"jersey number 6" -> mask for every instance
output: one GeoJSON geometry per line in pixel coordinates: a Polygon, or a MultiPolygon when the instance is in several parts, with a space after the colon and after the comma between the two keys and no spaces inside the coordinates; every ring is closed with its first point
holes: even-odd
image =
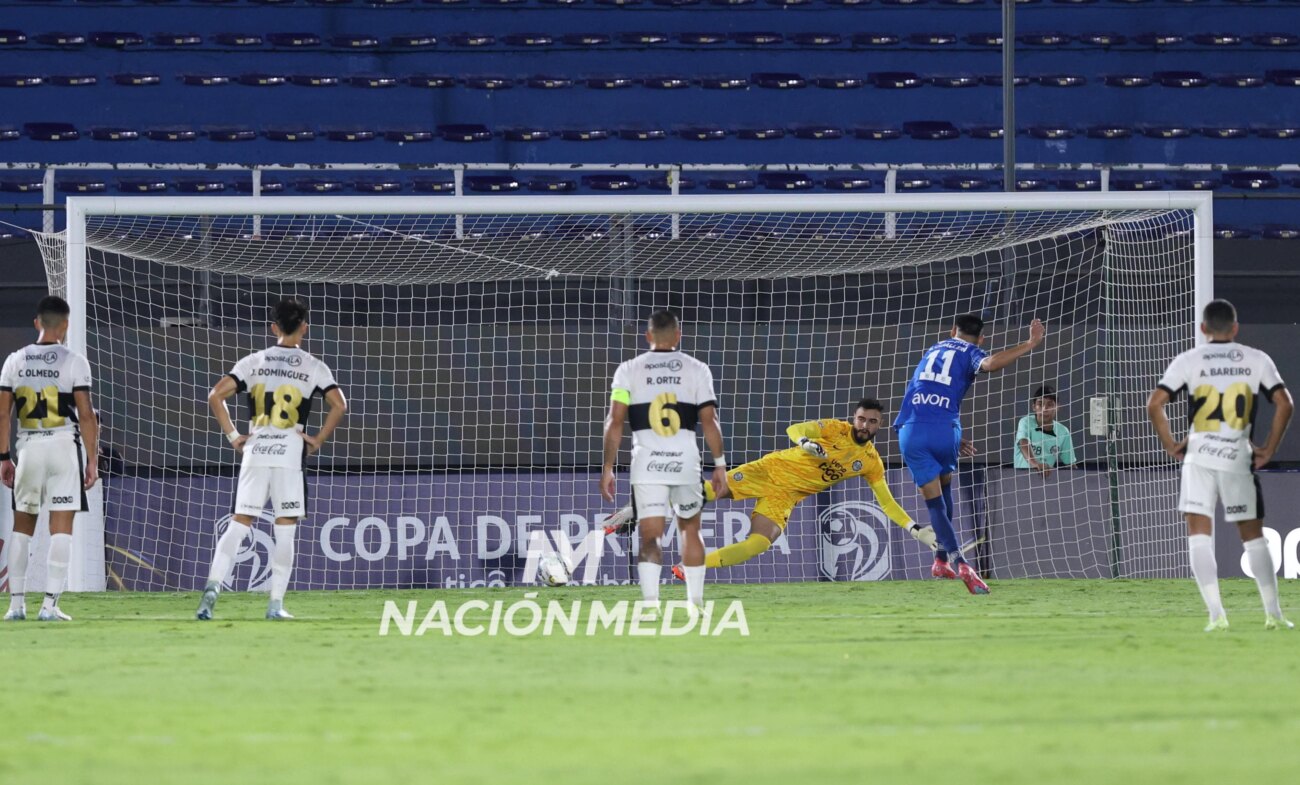
{"type": "Polygon", "coordinates": [[[663,436],[673,436],[680,430],[681,424],[680,414],[675,409],[677,398],[675,393],[669,392],[664,392],[654,398],[650,407],[650,422],[652,430],[657,434],[663,436]]]}

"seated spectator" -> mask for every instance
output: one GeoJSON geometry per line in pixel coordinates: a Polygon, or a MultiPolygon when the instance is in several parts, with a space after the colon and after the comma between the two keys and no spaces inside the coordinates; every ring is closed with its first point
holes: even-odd
{"type": "Polygon", "coordinates": [[[1055,388],[1048,384],[1035,389],[1031,403],[1033,413],[1022,418],[1018,423],[1013,461],[1015,468],[1037,470],[1047,477],[1055,467],[1073,465],[1076,460],[1071,434],[1065,426],[1055,421],[1058,407],[1055,388]]]}

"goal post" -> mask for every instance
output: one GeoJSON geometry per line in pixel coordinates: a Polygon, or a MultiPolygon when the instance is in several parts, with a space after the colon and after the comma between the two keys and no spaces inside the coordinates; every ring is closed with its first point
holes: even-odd
{"type": "MultiPolygon", "coordinates": [[[[204,392],[240,355],[267,345],[266,305],[279,294],[302,294],[312,308],[307,348],[334,368],[353,408],[334,440],[309,469],[311,490],[295,588],[510,585],[520,580],[531,531],[561,532],[577,547],[614,509],[598,496],[599,436],[613,366],[639,351],[645,318],[653,307],[674,307],[686,317],[683,348],[713,366],[732,466],[789,445],[784,428],[794,421],[848,416],[850,401],[872,394],[896,415],[907,378],[923,350],[963,311],[985,315],[993,351],[1017,343],[1033,316],[1049,324],[1046,345],[1010,370],[976,383],[962,418],[981,455],[958,469],[958,529],[973,557],[993,577],[1180,576],[1185,570],[1173,501],[1176,477],[1145,421],[1141,405],[1165,362],[1196,342],[1197,313],[1213,297],[1212,204],[1208,193],[1159,192],[876,195],[69,198],[66,235],[41,237],[52,287],[63,287],[73,311],[68,344],[90,356],[108,444],[121,456],[122,470],[107,480],[109,568],[122,588],[189,589],[199,585],[233,494],[236,458],[208,420],[204,392]],[[1060,424],[1072,433],[1078,466],[1046,477],[1012,468],[1016,422],[1028,414],[1031,391],[1044,383],[1058,388],[1060,424]],[[1093,436],[1096,400],[1105,422],[1093,436]]],[[[852,480],[800,503],[773,551],[737,568],[709,572],[710,582],[922,577],[927,554],[881,514],[864,482],[852,480]]],[[[727,502],[705,511],[706,547],[719,547],[744,536],[753,502],[727,502]]],[[[877,438],[894,494],[917,521],[926,510],[901,463],[894,431],[884,428],[877,438]]],[[[236,584],[262,589],[270,539],[253,537],[241,552],[236,584]]],[[[610,539],[595,574],[604,582],[628,581],[634,543],[610,539]]],[[[619,505],[628,499],[626,473],[619,473],[619,505]]]]}

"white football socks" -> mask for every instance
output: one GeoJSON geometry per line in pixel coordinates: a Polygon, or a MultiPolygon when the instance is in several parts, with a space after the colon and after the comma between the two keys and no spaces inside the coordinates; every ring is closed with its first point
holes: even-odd
{"type": "Polygon", "coordinates": [[[1271,557],[1266,538],[1262,536],[1242,543],[1248,562],[1258,587],[1266,614],[1274,618],[1283,618],[1279,602],[1276,569],[1271,557]]]}
{"type": "Polygon", "coordinates": [[[703,592],[706,567],[704,565],[690,566],[683,565],[686,587],[687,599],[689,603],[698,607],[703,605],[703,592]]]}
{"type": "Polygon", "coordinates": [[[296,525],[282,525],[276,524],[274,528],[275,541],[272,556],[272,574],[270,599],[273,604],[283,600],[290,581],[295,555],[295,547],[296,525]]]}
{"type": "Polygon", "coordinates": [[[68,533],[51,534],[48,555],[46,581],[46,592],[42,610],[50,610],[57,607],[58,599],[64,587],[69,565],[72,542],[72,535],[68,533]]]}
{"type": "Polygon", "coordinates": [[[15,531],[11,535],[8,545],[9,552],[8,557],[9,587],[11,595],[10,609],[25,607],[25,596],[26,580],[32,536],[15,531]]]}
{"type": "Polygon", "coordinates": [[[1222,605],[1218,581],[1217,568],[1213,546],[1213,538],[1209,535],[1198,534],[1188,536],[1188,549],[1191,568],[1212,621],[1219,619],[1226,615],[1222,605]]]}
{"type": "Polygon", "coordinates": [[[208,587],[215,588],[219,591],[221,585],[229,578],[235,559],[244,540],[252,530],[250,526],[231,520],[227,528],[218,541],[207,583],[208,587]]]}
{"type": "Polygon", "coordinates": [[[644,602],[659,603],[659,593],[662,565],[657,563],[642,561],[637,563],[637,572],[644,602]]]}

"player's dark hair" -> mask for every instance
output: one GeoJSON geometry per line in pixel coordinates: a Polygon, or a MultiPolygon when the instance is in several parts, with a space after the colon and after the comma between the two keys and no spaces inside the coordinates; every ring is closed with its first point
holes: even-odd
{"type": "Polygon", "coordinates": [[[666,309],[662,309],[652,314],[649,321],[650,329],[656,332],[660,332],[665,330],[676,329],[679,325],[679,320],[677,314],[670,310],[666,309]]]}
{"type": "Polygon", "coordinates": [[[64,299],[57,296],[52,295],[42,298],[37,307],[37,316],[44,327],[54,327],[66,320],[70,314],[70,307],[64,299]]]}
{"type": "Polygon", "coordinates": [[[1228,332],[1237,321],[1236,308],[1229,301],[1222,299],[1216,299],[1207,304],[1203,310],[1203,322],[1210,331],[1216,333],[1228,332]]]}
{"type": "Polygon", "coordinates": [[[297,331],[306,320],[308,313],[307,304],[295,296],[288,296],[283,298],[273,307],[273,320],[279,327],[282,333],[288,335],[297,331]]]}
{"type": "Polygon", "coordinates": [[[982,333],[985,324],[983,319],[977,314],[966,314],[958,316],[954,321],[954,324],[960,333],[972,337],[979,337],[982,333]]]}
{"type": "Polygon", "coordinates": [[[1035,389],[1033,396],[1034,400],[1045,398],[1049,398],[1054,401],[1057,401],[1056,389],[1051,385],[1044,384],[1035,389]]]}
{"type": "Polygon", "coordinates": [[[856,414],[857,409],[874,410],[884,412],[884,408],[882,404],[878,399],[868,397],[857,401],[851,413],[856,414]]]}

